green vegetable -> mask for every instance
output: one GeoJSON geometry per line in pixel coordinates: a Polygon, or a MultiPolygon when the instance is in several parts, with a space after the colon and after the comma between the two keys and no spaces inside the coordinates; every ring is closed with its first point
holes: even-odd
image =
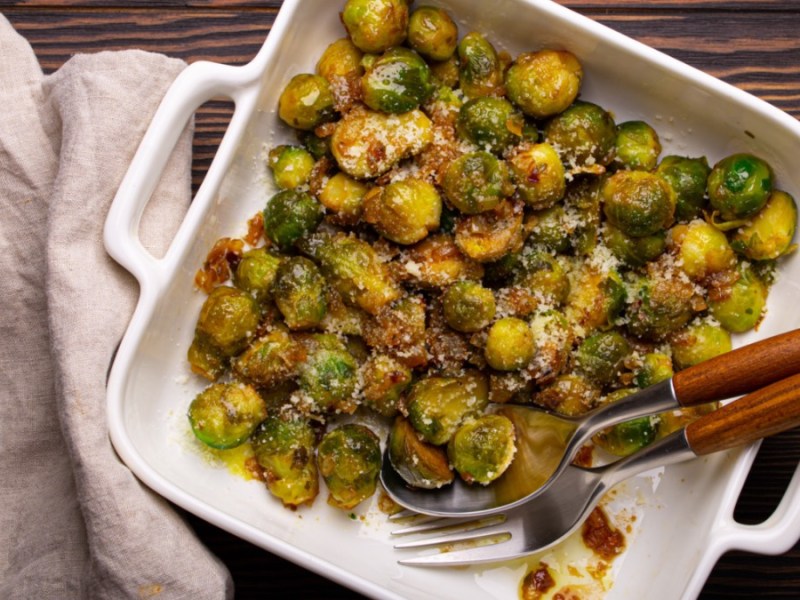
{"type": "Polygon", "coordinates": [[[765,207],[735,232],[732,241],[732,245],[736,252],[750,259],[759,261],[776,259],[791,251],[793,238],[797,227],[798,215],[797,206],[792,196],[785,192],[776,189],[770,194],[765,207]]]}
{"type": "Polygon", "coordinates": [[[299,330],[313,328],[320,324],[327,312],[326,289],[326,283],[317,266],[307,258],[298,256],[286,259],[279,267],[272,289],[275,304],[283,316],[287,326],[292,330],[299,330]]]}
{"type": "Polygon", "coordinates": [[[270,492],[282,501],[285,506],[294,507],[312,503],[319,491],[319,477],[314,454],[316,435],[309,420],[292,411],[284,410],[269,415],[261,424],[253,435],[252,444],[257,462],[265,472],[266,485],[270,492]]]}
{"type": "Polygon", "coordinates": [[[408,26],[408,42],[411,47],[422,55],[434,61],[443,61],[449,59],[455,52],[458,40],[458,28],[446,11],[438,7],[426,6],[421,6],[411,13],[408,26]]]}
{"type": "Polygon", "coordinates": [[[487,485],[501,476],[512,462],[515,452],[515,430],[512,421],[507,417],[497,414],[487,414],[467,421],[458,428],[447,447],[448,456],[455,469],[466,482],[487,485]]]}
{"type": "Polygon", "coordinates": [[[711,172],[706,157],[692,158],[672,155],[663,158],[657,168],[656,173],[668,182],[675,192],[676,196],[676,203],[675,216],[677,221],[689,221],[699,216],[706,203],[705,191],[707,178],[711,172]]]}
{"type": "Polygon", "coordinates": [[[351,423],[340,426],[326,433],[320,442],[317,452],[318,469],[324,480],[329,491],[328,504],[344,510],[351,509],[375,493],[382,458],[379,439],[370,429],[363,425],[351,423]]]}
{"type": "Polygon", "coordinates": [[[274,195],[268,202],[263,214],[265,233],[269,240],[283,250],[287,250],[293,246],[296,241],[314,231],[323,218],[323,209],[319,202],[307,193],[294,190],[284,190],[274,195]]]}
{"type": "Polygon", "coordinates": [[[534,342],[533,335],[529,326],[525,321],[514,317],[505,317],[495,322],[489,330],[485,350],[485,357],[490,366],[498,370],[507,371],[521,369],[528,365],[534,355],[534,342]]]}
{"type": "Polygon", "coordinates": [[[436,445],[441,445],[447,443],[460,425],[468,415],[481,413],[488,404],[488,385],[484,375],[476,371],[467,371],[464,375],[457,377],[425,376],[411,387],[407,400],[408,420],[424,441],[436,445]]]}
{"type": "Polygon", "coordinates": [[[395,421],[389,435],[388,446],[388,453],[391,464],[394,469],[407,483],[413,487],[425,489],[435,489],[451,483],[454,478],[446,452],[443,448],[424,441],[420,438],[414,428],[408,420],[398,416],[395,421]]]}
{"type": "Polygon", "coordinates": [[[522,115],[513,107],[511,103],[503,98],[485,96],[471,99],[461,106],[457,121],[457,129],[459,136],[471,142],[483,150],[497,154],[501,154],[508,147],[519,141],[523,125],[522,115]]]}
{"type": "Polygon", "coordinates": [[[284,89],[279,98],[279,117],[289,126],[302,130],[311,130],[324,122],[332,120],[335,116],[334,103],[334,98],[326,79],[318,75],[308,74],[300,74],[293,77],[284,89]]]}
{"type": "Polygon", "coordinates": [[[308,183],[315,161],[311,153],[301,146],[280,145],[272,149],[268,155],[268,164],[271,169],[276,185],[281,189],[292,189],[308,183]]]}
{"type": "Polygon", "coordinates": [[[424,60],[412,50],[401,47],[395,47],[388,50],[372,63],[362,79],[363,100],[370,108],[388,113],[404,113],[417,108],[431,96],[435,89],[430,70],[424,60]]]}
{"type": "Polygon", "coordinates": [[[418,242],[439,227],[442,209],[442,203],[438,191],[431,183],[418,179],[407,179],[391,183],[383,188],[375,188],[364,198],[364,207],[363,220],[373,225],[378,232],[386,238],[399,244],[408,245],[418,242]]]}
{"type": "Polygon", "coordinates": [[[627,121],[617,125],[617,133],[615,145],[615,161],[625,169],[651,171],[656,167],[662,149],[657,132],[648,124],[642,121],[627,121]]]}
{"type": "Polygon", "coordinates": [[[447,288],[442,297],[443,310],[445,319],[450,327],[460,332],[473,332],[478,331],[488,325],[494,317],[496,308],[494,296],[492,292],[477,282],[469,281],[459,281],[447,288]]]}
{"type": "Polygon", "coordinates": [[[403,43],[406,38],[407,29],[409,20],[407,0],[347,0],[341,15],[341,19],[354,45],[364,52],[376,54],[403,43]]]}
{"type": "Polygon", "coordinates": [[[620,171],[605,180],[601,188],[601,197],[603,204],[603,210],[610,224],[629,236],[634,237],[650,236],[670,226],[674,222],[675,194],[671,187],[662,179],[656,175],[642,171],[620,171]]]}
{"type": "Polygon", "coordinates": [[[465,154],[452,161],[446,169],[442,186],[447,200],[462,213],[468,215],[481,213],[497,207],[504,198],[510,196],[513,191],[506,163],[484,150],[465,154]]]}
{"type": "Polygon", "coordinates": [[[723,221],[731,221],[753,216],[764,207],[773,188],[773,178],[772,169],[766,161],[750,154],[741,153],[729,156],[718,162],[712,169],[707,181],[707,191],[711,205],[723,221]]]}
{"type": "Polygon", "coordinates": [[[565,171],[560,158],[555,149],[549,143],[521,143],[508,156],[508,161],[513,179],[516,184],[517,194],[525,201],[527,205],[537,210],[551,207],[564,197],[566,190],[565,171]]]}
{"type": "Polygon", "coordinates": [[[211,385],[195,397],[188,410],[188,416],[193,432],[198,439],[209,446],[219,449],[226,449],[235,447],[246,441],[256,428],[267,416],[267,409],[264,401],[252,387],[241,384],[220,384],[211,385]]]}
{"type": "Polygon", "coordinates": [[[525,114],[538,119],[549,117],[563,112],[573,103],[579,92],[583,75],[582,67],[576,57],[568,51],[543,50],[520,54],[505,74],[505,85],[508,98],[523,110],[525,114]]]}

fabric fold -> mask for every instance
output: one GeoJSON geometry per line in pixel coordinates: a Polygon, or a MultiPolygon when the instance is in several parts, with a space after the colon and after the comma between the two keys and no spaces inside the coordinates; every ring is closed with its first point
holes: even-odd
{"type": "MultiPolygon", "coordinates": [[[[227,569],[195,537],[191,530],[167,502],[142,485],[117,458],[109,441],[106,420],[105,377],[112,356],[135,306],[138,290],[135,280],[106,254],[102,238],[104,220],[114,194],[165,91],[186,64],[163,56],[134,50],[75,56],[54,74],[44,76],[29,45],[0,16],[0,94],[5,104],[0,119],[0,193],[5,207],[0,225],[0,285],[4,306],[0,316],[0,376],[5,397],[0,407],[0,464],[5,484],[0,490],[0,523],[2,534],[0,598],[230,598],[234,589],[227,569]]],[[[163,254],[190,202],[191,127],[186,128],[146,211],[141,226],[142,244],[156,255],[163,254]]]]}

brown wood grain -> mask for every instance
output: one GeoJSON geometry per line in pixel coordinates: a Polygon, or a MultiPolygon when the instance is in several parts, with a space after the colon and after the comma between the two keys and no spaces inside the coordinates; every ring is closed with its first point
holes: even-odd
{"type": "MultiPolygon", "coordinates": [[[[210,60],[237,65],[247,63],[260,48],[282,2],[277,0],[0,0],[0,12],[30,41],[46,73],[54,71],[76,53],[139,48],[191,61],[210,60]]],[[[565,0],[560,3],[760,97],[800,118],[800,0],[565,0]]],[[[349,599],[361,596],[255,547],[187,513],[186,518],[206,544],[228,565],[235,581],[237,600],[276,597],[301,597],[305,599],[349,599]]],[[[782,556],[760,556],[742,552],[730,552],[720,560],[702,591],[701,600],[769,598],[789,600],[800,598],[800,545],[782,556]]],[[[764,442],[746,482],[734,516],[744,523],[759,523],[769,516],[781,497],[800,458],[800,430],[781,434],[764,442]]],[[[201,182],[230,118],[230,104],[215,100],[204,105],[196,116],[193,174],[195,188],[201,182]]]]}
{"type": "Polygon", "coordinates": [[[676,373],[673,378],[673,386],[679,402],[684,406],[695,406],[717,400],[730,398],[753,391],[775,381],[800,373],[800,329],[772,337],[737,349],[676,373]]]}
{"type": "Polygon", "coordinates": [[[796,374],[747,395],[708,414],[701,417],[686,427],[686,437],[692,450],[698,455],[705,455],[737,447],[800,426],[800,374],[796,374]]]}

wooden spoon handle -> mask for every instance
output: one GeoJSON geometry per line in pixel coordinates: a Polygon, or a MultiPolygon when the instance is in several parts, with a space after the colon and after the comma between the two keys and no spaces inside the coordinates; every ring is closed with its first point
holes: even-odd
{"type": "Polygon", "coordinates": [[[692,450],[698,455],[704,455],[742,445],[767,436],[773,435],[800,425],[800,374],[796,374],[745,396],[697,419],[685,428],[686,438],[692,450]]]}
{"type": "Polygon", "coordinates": [[[800,372],[800,328],[737,349],[676,373],[672,380],[678,402],[683,406],[694,406],[721,399],[733,397],[756,390],[764,386],[800,372]]]}

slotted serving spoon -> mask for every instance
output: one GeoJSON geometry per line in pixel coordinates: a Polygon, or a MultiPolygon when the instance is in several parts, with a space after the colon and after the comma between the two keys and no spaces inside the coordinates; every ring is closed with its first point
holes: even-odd
{"type": "Polygon", "coordinates": [[[630,456],[604,467],[589,469],[568,465],[546,490],[533,499],[503,514],[481,519],[441,519],[395,531],[394,535],[435,532],[445,526],[446,535],[397,544],[396,548],[420,548],[439,546],[449,551],[399,560],[403,564],[417,566],[451,566],[501,561],[521,557],[554,545],[579,527],[604,494],[621,481],[659,466],[668,465],[742,445],[795,427],[800,425],[800,374],[796,374],[737,400],[701,417],[684,428],[630,456]],[[455,545],[467,544],[466,550],[455,545]]]}
{"type": "Polygon", "coordinates": [[[380,478],[388,495],[400,505],[415,512],[433,516],[458,517],[489,515],[521,505],[544,493],[559,478],[581,447],[597,433],[610,426],[636,418],[726,399],[750,392],[800,371],[800,328],[745,346],[676,373],[672,378],[578,417],[573,418],[556,415],[538,407],[498,405],[498,411],[510,417],[515,424],[517,433],[517,452],[514,460],[504,475],[488,486],[470,486],[458,478],[451,484],[435,490],[412,488],[397,474],[385,452],[380,478]]]}

